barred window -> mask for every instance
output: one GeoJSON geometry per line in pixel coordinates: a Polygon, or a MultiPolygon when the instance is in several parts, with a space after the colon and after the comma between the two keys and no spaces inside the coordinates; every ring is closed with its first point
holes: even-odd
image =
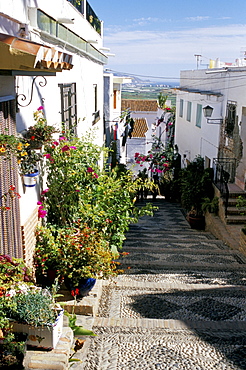
{"type": "Polygon", "coordinates": [[[77,108],[76,87],[76,83],[72,83],[68,84],[59,84],[61,96],[61,114],[62,126],[64,131],[67,131],[76,136],[77,134],[77,108]]]}

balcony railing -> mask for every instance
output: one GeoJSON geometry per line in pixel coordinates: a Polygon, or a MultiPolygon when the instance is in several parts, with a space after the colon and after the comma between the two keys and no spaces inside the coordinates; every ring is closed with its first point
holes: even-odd
{"type": "Polygon", "coordinates": [[[225,199],[225,214],[227,217],[227,212],[229,196],[229,190],[228,183],[233,183],[235,180],[236,168],[237,162],[236,158],[219,158],[213,160],[214,179],[214,183],[218,189],[219,189],[221,194],[225,199]]]}
{"type": "Polygon", "coordinates": [[[101,35],[101,22],[91,7],[87,1],[86,4],[86,18],[87,20],[97,32],[97,33],[101,35]]]}
{"type": "Polygon", "coordinates": [[[84,0],[68,0],[80,13],[84,15],[84,0]]]}
{"type": "MultiPolygon", "coordinates": [[[[93,10],[88,2],[86,0],[86,18],[87,20],[97,32],[97,33],[101,35],[101,22],[93,10]]],[[[84,15],[85,13],[85,8],[84,3],[85,5],[85,0],[68,0],[80,13],[84,15]]]]}

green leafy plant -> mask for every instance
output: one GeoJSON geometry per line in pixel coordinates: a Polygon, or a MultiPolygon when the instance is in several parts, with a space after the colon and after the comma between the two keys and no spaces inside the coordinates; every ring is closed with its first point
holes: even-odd
{"type": "Polygon", "coordinates": [[[35,254],[35,264],[37,274],[46,275],[49,269],[53,269],[57,277],[60,281],[64,278],[69,280],[72,285],[77,287],[82,277],[87,278],[100,276],[105,277],[116,274],[116,265],[113,260],[115,255],[110,251],[108,243],[103,236],[98,230],[90,228],[85,224],[81,224],[78,220],[77,227],[58,228],[50,227],[40,227],[37,232],[37,242],[35,254]]]}
{"type": "Polygon", "coordinates": [[[238,196],[237,199],[236,207],[240,210],[240,213],[241,215],[245,215],[246,213],[246,198],[242,196],[238,196]]]}
{"type": "Polygon", "coordinates": [[[58,313],[54,309],[54,302],[52,296],[48,290],[44,289],[34,286],[27,286],[23,284],[10,290],[5,293],[5,300],[11,304],[5,309],[7,317],[19,323],[22,323],[30,325],[34,327],[45,326],[51,326],[55,321],[58,313]]]}
{"type": "Polygon", "coordinates": [[[33,173],[37,171],[37,167],[39,163],[43,157],[42,153],[39,153],[32,149],[28,148],[26,148],[25,155],[23,155],[21,154],[16,157],[18,158],[19,170],[20,174],[23,175],[33,173]]]}
{"type": "Polygon", "coordinates": [[[181,177],[181,200],[182,204],[186,211],[195,216],[199,216],[203,215],[202,204],[205,197],[212,199],[214,193],[212,185],[212,177],[213,175],[211,169],[204,169],[204,160],[201,156],[197,156],[186,168],[182,170],[181,177]]]}
{"type": "Polygon", "coordinates": [[[219,199],[218,197],[214,197],[212,200],[208,197],[204,197],[202,201],[202,211],[204,212],[209,211],[207,212],[213,213],[217,215],[219,210],[219,199]]]}
{"type": "Polygon", "coordinates": [[[10,288],[16,284],[20,282],[30,283],[33,282],[33,274],[31,270],[32,269],[27,268],[27,267],[22,259],[13,258],[7,255],[0,255],[0,297],[1,295],[1,289],[5,290],[10,288]]]}

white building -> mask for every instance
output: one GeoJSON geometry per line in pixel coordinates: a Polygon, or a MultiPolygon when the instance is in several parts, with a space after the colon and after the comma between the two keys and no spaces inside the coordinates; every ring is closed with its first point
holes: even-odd
{"type": "Polygon", "coordinates": [[[175,140],[181,155],[189,160],[193,160],[199,154],[204,158],[207,167],[213,167],[213,162],[221,164],[230,175],[230,181],[234,182],[244,190],[245,189],[246,167],[246,155],[245,151],[246,137],[246,67],[238,67],[238,63],[234,66],[224,66],[220,68],[215,68],[181,72],[180,88],[177,91],[177,100],[176,119],[175,140]],[[213,111],[211,118],[204,118],[203,109],[207,106],[212,107],[213,111]]]}
{"type": "MultiPolygon", "coordinates": [[[[103,43],[103,25],[86,0],[80,1],[80,5],[72,6],[77,2],[73,0],[7,0],[0,0],[0,111],[0,134],[7,128],[10,135],[19,132],[33,124],[33,113],[39,106],[43,106],[48,124],[74,130],[79,137],[92,127],[96,129],[97,143],[102,146],[104,142],[103,111],[103,68],[107,61],[107,57],[103,43]]],[[[16,168],[9,171],[3,164],[0,168],[1,176],[1,194],[4,194],[10,185],[14,184],[21,196],[20,200],[16,199],[14,210],[14,221],[5,214],[0,217],[1,227],[3,231],[0,237],[0,253],[8,253],[14,256],[28,259],[29,249],[33,247],[33,229],[36,225],[37,219],[37,203],[40,187],[30,188],[25,188],[16,168]]]]}
{"type": "MultiPolygon", "coordinates": [[[[115,159],[117,162],[125,164],[126,162],[126,152],[124,142],[124,137],[126,129],[126,116],[122,110],[121,101],[122,85],[126,83],[130,83],[132,79],[126,77],[113,75],[112,73],[104,73],[104,114],[105,136],[105,140],[106,146],[111,148],[115,150],[115,159]],[[115,148],[112,148],[113,143],[115,143],[115,148]]],[[[112,156],[110,156],[110,164],[112,161],[112,156]]]]}

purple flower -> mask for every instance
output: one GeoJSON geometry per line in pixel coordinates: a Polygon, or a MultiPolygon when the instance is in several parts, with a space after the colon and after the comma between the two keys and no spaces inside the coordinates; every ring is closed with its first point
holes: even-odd
{"type": "Polygon", "coordinates": [[[39,201],[38,200],[37,205],[42,205],[42,203],[43,202],[39,201]]]}
{"type": "Polygon", "coordinates": [[[63,136],[62,135],[59,139],[59,141],[66,141],[67,139],[63,136]]]}
{"type": "Polygon", "coordinates": [[[87,170],[88,173],[92,173],[93,171],[94,170],[90,167],[88,167],[87,170]]]}
{"type": "Polygon", "coordinates": [[[39,106],[41,107],[37,108],[38,111],[43,110],[44,110],[44,107],[43,106],[39,106]]]}
{"type": "Polygon", "coordinates": [[[76,150],[78,148],[74,146],[71,146],[68,148],[76,150]]]}

